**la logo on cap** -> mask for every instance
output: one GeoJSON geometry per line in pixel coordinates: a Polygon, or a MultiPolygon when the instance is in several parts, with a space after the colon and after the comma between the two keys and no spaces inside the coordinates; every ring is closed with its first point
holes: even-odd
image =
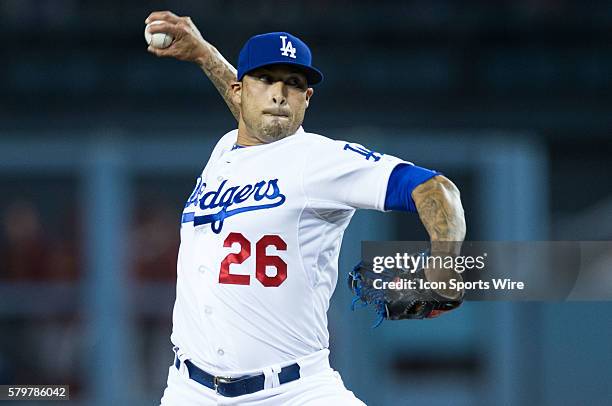
{"type": "Polygon", "coordinates": [[[281,54],[281,55],[286,56],[288,56],[294,59],[296,58],[296,48],[294,48],[291,42],[292,41],[287,41],[287,36],[279,36],[282,41],[282,47],[280,48],[281,54]]]}
{"type": "Polygon", "coordinates": [[[299,38],[289,33],[281,31],[256,35],[252,37],[245,43],[240,52],[238,60],[237,73],[237,80],[242,80],[245,75],[254,70],[263,67],[276,64],[294,65],[299,71],[305,75],[308,85],[314,85],[320,83],[323,78],[322,73],[312,65],[312,57],[311,52],[307,45],[299,38]]]}

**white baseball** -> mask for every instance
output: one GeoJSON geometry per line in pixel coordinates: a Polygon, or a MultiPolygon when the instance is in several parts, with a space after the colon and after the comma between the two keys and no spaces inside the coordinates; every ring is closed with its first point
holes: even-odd
{"type": "Polygon", "coordinates": [[[170,34],[164,33],[157,33],[151,34],[148,30],[150,25],[162,23],[164,21],[153,21],[146,26],[144,32],[146,43],[156,48],[167,48],[172,42],[174,38],[170,34]]]}

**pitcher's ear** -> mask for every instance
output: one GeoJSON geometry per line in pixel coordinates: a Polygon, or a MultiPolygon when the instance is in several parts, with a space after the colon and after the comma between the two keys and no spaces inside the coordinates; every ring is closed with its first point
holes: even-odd
{"type": "Polygon", "coordinates": [[[310,99],[313,95],[314,93],[314,89],[312,88],[308,88],[306,92],[306,107],[310,106],[309,105],[310,99]]]}
{"type": "Polygon", "coordinates": [[[241,103],[242,82],[233,82],[231,85],[231,95],[232,101],[236,104],[240,105],[241,103]]]}

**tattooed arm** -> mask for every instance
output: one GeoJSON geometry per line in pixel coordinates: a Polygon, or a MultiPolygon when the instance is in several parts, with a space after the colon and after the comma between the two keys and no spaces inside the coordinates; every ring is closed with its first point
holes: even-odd
{"type": "Polygon", "coordinates": [[[240,107],[233,102],[230,96],[231,84],[236,81],[237,74],[236,70],[221,54],[218,50],[204,39],[190,17],[180,17],[169,11],[158,11],[150,14],[145,21],[146,25],[156,20],[162,23],[151,24],[148,29],[150,33],[170,33],[174,39],[171,45],[167,48],[162,49],[149,46],[148,51],[160,57],[172,57],[181,60],[197,63],[214,85],[226,103],[236,120],[240,118],[240,107]]]}
{"type": "Polygon", "coordinates": [[[231,83],[236,81],[237,74],[236,70],[223,56],[216,48],[209,44],[208,45],[210,49],[203,57],[199,58],[196,62],[205,73],[214,85],[223,98],[236,120],[239,121],[240,115],[240,107],[233,102],[231,95],[231,83]]]}
{"type": "MultiPolygon", "coordinates": [[[[420,218],[430,237],[432,245],[431,250],[431,255],[439,255],[444,257],[449,255],[455,256],[460,254],[461,243],[464,239],[466,230],[463,207],[461,203],[459,190],[450,180],[443,176],[438,175],[416,187],[412,193],[412,197],[415,203],[420,218]]],[[[451,279],[462,280],[461,275],[450,269],[432,269],[425,269],[425,276],[430,281],[447,281],[451,279]]],[[[441,289],[436,291],[445,297],[456,298],[462,293],[449,289],[441,289]]]]}

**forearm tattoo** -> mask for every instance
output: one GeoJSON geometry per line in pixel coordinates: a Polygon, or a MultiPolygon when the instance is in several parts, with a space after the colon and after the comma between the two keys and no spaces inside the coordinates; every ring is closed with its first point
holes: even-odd
{"type": "Polygon", "coordinates": [[[459,191],[455,185],[445,177],[439,175],[432,178],[415,188],[412,194],[419,215],[422,222],[430,236],[431,241],[463,241],[465,236],[466,228],[463,209],[461,203],[459,191]]]}
{"type": "Polygon", "coordinates": [[[231,84],[236,81],[237,73],[236,69],[214,48],[210,53],[210,57],[206,58],[201,67],[220,94],[229,108],[234,117],[238,122],[240,115],[240,107],[232,101],[231,84]]]}

